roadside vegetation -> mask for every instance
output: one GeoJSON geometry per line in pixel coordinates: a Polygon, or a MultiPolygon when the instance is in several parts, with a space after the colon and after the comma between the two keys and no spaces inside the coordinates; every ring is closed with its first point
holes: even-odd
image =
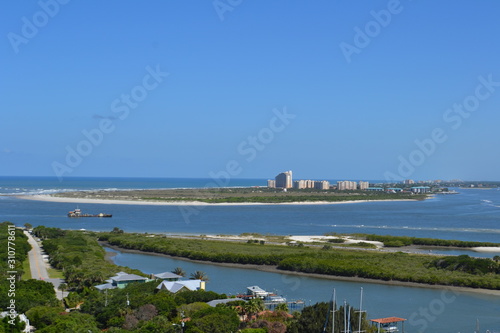
{"type": "MultiPolygon", "coordinates": [[[[23,276],[28,277],[32,275],[24,270],[29,270],[29,265],[26,265],[28,258],[27,254],[31,248],[26,237],[21,229],[9,227],[14,225],[8,222],[0,223],[0,248],[3,249],[0,253],[0,311],[10,311],[14,305],[14,310],[18,313],[23,313],[36,306],[52,306],[58,304],[52,284],[42,281],[31,279],[22,279],[23,276]]],[[[21,332],[25,325],[17,321],[17,325],[12,325],[7,322],[11,318],[7,316],[5,320],[0,321],[0,332],[21,332]]]]}
{"type": "MultiPolygon", "coordinates": [[[[427,255],[398,252],[384,252],[349,249],[341,249],[330,247],[307,246],[303,244],[288,246],[254,243],[227,242],[210,240],[188,239],[179,239],[157,235],[117,233],[95,233],[99,240],[123,248],[170,255],[205,261],[228,263],[266,265],[272,265],[283,270],[349,277],[359,277],[390,281],[412,282],[428,284],[493,289],[500,289],[500,276],[495,273],[500,264],[490,259],[485,259],[492,268],[490,271],[476,270],[472,272],[467,270],[449,269],[450,265],[445,266],[432,264],[436,257],[427,255]]],[[[484,259],[469,258],[471,262],[484,259]]]]}
{"type": "Polygon", "coordinates": [[[49,256],[51,266],[58,270],[62,271],[63,276],[67,283],[70,290],[74,290],[81,291],[94,285],[103,283],[107,279],[120,271],[141,275],[145,275],[138,270],[133,270],[127,267],[122,267],[109,263],[105,258],[105,251],[98,243],[94,237],[85,232],[77,231],[63,230],[56,228],[48,228],[44,226],[39,226],[33,229],[33,234],[43,240],[42,244],[45,251],[49,256]]]}

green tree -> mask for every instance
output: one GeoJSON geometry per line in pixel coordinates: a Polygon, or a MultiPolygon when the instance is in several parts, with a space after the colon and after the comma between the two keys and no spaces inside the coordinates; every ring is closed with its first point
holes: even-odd
{"type": "Polygon", "coordinates": [[[281,303],[276,306],[275,311],[281,311],[288,312],[289,310],[287,303],[281,303]]]}
{"type": "Polygon", "coordinates": [[[208,333],[225,333],[236,332],[239,326],[239,319],[237,314],[234,310],[224,306],[212,307],[199,311],[192,316],[191,320],[186,325],[186,333],[201,333],[199,332],[208,333]]]}
{"type": "Polygon", "coordinates": [[[251,320],[253,316],[255,316],[260,312],[264,311],[265,310],[265,306],[263,300],[259,298],[255,298],[250,300],[243,306],[244,310],[247,315],[247,320],[251,320]]]}
{"type": "Polygon", "coordinates": [[[5,316],[0,322],[0,332],[17,333],[22,333],[26,325],[24,322],[20,321],[19,317],[17,316],[13,319],[8,316],[5,316]]]}
{"type": "Polygon", "coordinates": [[[204,281],[209,281],[209,279],[205,272],[199,271],[195,271],[197,272],[191,273],[190,278],[191,279],[199,280],[204,281]]]}
{"type": "Polygon", "coordinates": [[[171,272],[174,274],[184,277],[186,276],[186,272],[181,267],[177,267],[171,272]]]}
{"type": "Polygon", "coordinates": [[[64,297],[64,291],[68,289],[68,287],[66,283],[61,283],[59,286],[59,290],[61,290],[61,299],[65,298],[64,297]]]}

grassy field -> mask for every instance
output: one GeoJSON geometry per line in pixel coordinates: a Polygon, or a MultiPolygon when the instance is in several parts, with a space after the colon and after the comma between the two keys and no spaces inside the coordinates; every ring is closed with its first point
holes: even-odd
{"type": "Polygon", "coordinates": [[[490,259],[473,259],[460,261],[460,265],[440,262],[436,262],[436,258],[447,258],[418,254],[411,254],[400,252],[386,252],[325,247],[293,246],[253,243],[229,242],[209,240],[168,238],[158,235],[111,233],[96,233],[98,239],[123,248],[165,254],[199,260],[227,263],[267,265],[274,265],[284,270],[342,276],[370,278],[388,281],[393,280],[398,281],[492,289],[500,289],[500,264],[490,259]]]}
{"type": "Polygon", "coordinates": [[[53,268],[49,268],[48,270],[49,278],[53,278],[64,279],[64,275],[62,271],[53,268]]]}
{"type": "Polygon", "coordinates": [[[23,280],[27,280],[32,278],[31,273],[29,259],[26,259],[22,264],[23,274],[21,278],[23,280]]]}

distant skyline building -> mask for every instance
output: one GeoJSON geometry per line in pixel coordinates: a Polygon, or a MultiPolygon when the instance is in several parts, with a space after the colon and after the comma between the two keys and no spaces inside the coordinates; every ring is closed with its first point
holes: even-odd
{"type": "Polygon", "coordinates": [[[267,183],[267,187],[270,188],[276,188],[276,181],[274,180],[268,180],[267,183]]]}
{"type": "Polygon", "coordinates": [[[337,184],[337,189],[340,190],[356,190],[357,188],[357,183],[353,181],[338,181],[337,184]]]}
{"type": "Polygon", "coordinates": [[[293,184],[293,188],[296,189],[304,189],[308,187],[306,187],[307,185],[307,181],[305,180],[297,180],[299,181],[294,181],[293,184]]]}
{"type": "Polygon", "coordinates": [[[315,181],[314,184],[314,188],[317,189],[324,190],[328,190],[330,187],[330,183],[328,181],[324,180],[325,181],[315,181]]]}
{"type": "Polygon", "coordinates": [[[411,179],[406,179],[404,182],[405,185],[408,185],[415,184],[415,181],[411,179]]]}
{"type": "Polygon", "coordinates": [[[359,181],[359,189],[362,190],[366,190],[369,186],[369,182],[367,181],[359,181]]]}
{"type": "Polygon", "coordinates": [[[278,188],[292,188],[293,186],[292,173],[291,169],[290,171],[283,172],[279,174],[275,177],[275,187],[278,188]]]}

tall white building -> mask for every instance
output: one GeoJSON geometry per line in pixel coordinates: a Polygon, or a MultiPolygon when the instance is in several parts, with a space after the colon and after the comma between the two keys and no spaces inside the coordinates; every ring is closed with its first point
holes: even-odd
{"type": "Polygon", "coordinates": [[[305,189],[306,187],[307,181],[305,180],[297,180],[299,181],[294,181],[293,184],[293,188],[298,189],[305,189]]]}
{"type": "Polygon", "coordinates": [[[337,189],[340,190],[356,190],[357,188],[357,183],[352,181],[338,181],[337,184],[337,189]]]}
{"type": "Polygon", "coordinates": [[[330,186],[330,183],[328,181],[324,180],[325,181],[315,181],[314,184],[314,188],[317,189],[324,190],[328,190],[330,186]]]}
{"type": "Polygon", "coordinates": [[[369,182],[365,181],[359,181],[359,189],[362,190],[366,190],[369,186],[369,182]]]}

